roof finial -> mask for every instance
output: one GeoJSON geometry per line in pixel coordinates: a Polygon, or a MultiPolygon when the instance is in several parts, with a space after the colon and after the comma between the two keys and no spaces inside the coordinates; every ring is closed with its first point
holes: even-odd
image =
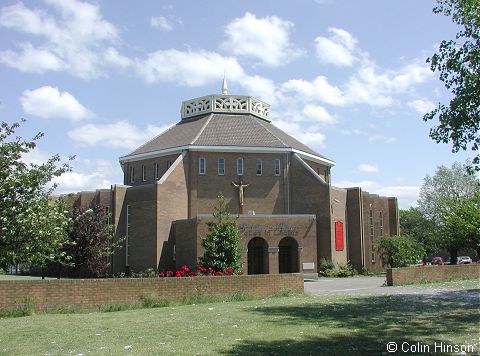
{"type": "Polygon", "coordinates": [[[222,95],[228,95],[228,91],[227,82],[225,76],[225,70],[224,72],[224,76],[222,86],[222,95]]]}

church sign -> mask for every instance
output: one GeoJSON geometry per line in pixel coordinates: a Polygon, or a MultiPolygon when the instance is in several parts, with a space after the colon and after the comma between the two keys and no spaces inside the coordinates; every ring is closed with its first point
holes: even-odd
{"type": "Polygon", "coordinates": [[[290,225],[286,223],[280,223],[273,225],[252,224],[240,223],[239,228],[240,234],[247,236],[260,236],[265,237],[286,236],[290,236],[292,237],[297,236],[302,229],[302,226],[298,225],[290,225]]]}

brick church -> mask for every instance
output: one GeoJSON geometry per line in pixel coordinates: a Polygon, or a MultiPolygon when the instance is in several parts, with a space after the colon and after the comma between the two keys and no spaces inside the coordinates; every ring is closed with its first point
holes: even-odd
{"type": "Polygon", "coordinates": [[[119,158],[124,175],[124,185],[113,185],[111,189],[77,193],[73,198],[77,207],[99,202],[110,212],[117,235],[125,237],[123,247],[116,251],[112,259],[112,272],[141,271],[151,267],[160,270],[179,268],[182,264],[194,265],[203,254],[201,240],[207,231],[207,222],[212,220],[213,207],[219,194],[223,194],[232,214],[238,215],[237,222],[241,237],[244,272],[249,274],[302,273],[306,275],[316,273],[319,259],[324,257],[336,263],[351,263],[357,270],[382,271],[382,264],[373,248],[374,240],[381,235],[399,235],[399,219],[397,199],[370,194],[357,187],[344,189],[331,186],[331,168],[336,164],[271,124],[269,105],[250,96],[228,95],[225,80],[221,95],[210,95],[182,102],[181,119],[178,123],[132,152],[119,158]]]}

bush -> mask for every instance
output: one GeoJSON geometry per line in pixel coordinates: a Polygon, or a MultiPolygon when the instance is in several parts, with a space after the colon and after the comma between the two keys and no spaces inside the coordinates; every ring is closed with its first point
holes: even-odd
{"type": "Polygon", "coordinates": [[[411,264],[415,264],[418,260],[422,260],[423,256],[425,255],[425,251],[422,245],[415,239],[409,236],[381,236],[376,242],[376,249],[380,256],[383,266],[387,265],[393,268],[401,267],[405,267],[411,264]]]}
{"type": "Polygon", "coordinates": [[[319,262],[319,274],[320,276],[336,278],[350,277],[355,276],[357,272],[350,263],[343,264],[338,262],[336,266],[331,260],[322,257],[319,262]]]}

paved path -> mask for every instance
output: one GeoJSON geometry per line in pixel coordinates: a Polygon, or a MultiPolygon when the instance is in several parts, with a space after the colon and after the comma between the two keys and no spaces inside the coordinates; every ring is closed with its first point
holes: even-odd
{"type": "MultiPolygon", "coordinates": [[[[320,278],[317,280],[306,280],[304,284],[304,289],[307,294],[320,295],[438,295],[444,292],[455,290],[455,288],[447,288],[443,286],[435,286],[422,284],[417,285],[390,287],[384,286],[386,281],[385,277],[370,277],[359,276],[350,278],[320,278]]],[[[472,294],[478,298],[478,292],[472,294]]]]}

